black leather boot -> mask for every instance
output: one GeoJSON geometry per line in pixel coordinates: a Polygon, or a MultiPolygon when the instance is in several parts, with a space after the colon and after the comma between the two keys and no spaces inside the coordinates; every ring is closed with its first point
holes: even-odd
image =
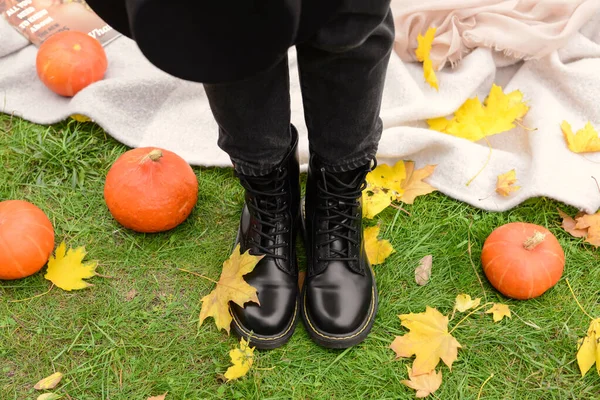
{"type": "Polygon", "coordinates": [[[378,304],[378,298],[375,279],[364,249],[362,223],[362,208],[361,195],[364,188],[366,175],[371,169],[369,164],[349,172],[337,173],[327,172],[314,155],[310,160],[306,192],[305,211],[307,262],[307,274],[301,296],[301,310],[303,319],[309,334],[316,343],[327,348],[346,348],[359,343],[366,338],[374,322],[378,304]]]}
{"type": "Polygon", "coordinates": [[[284,159],[273,172],[265,176],[256,177],[237,174],[245,190],[245,205],[243,209],[236,244],[240,242],[240,250],[244,252],[249,249],[252,255],[265,255],[258,263],[252,272],[243,277],[248,283],[257,289],[260,305],[247,302],[243,308],[231,302],[232,328],[237,335],[250,340],[251,345],[261,349],[270,349],[278,347],[287,342],[293,333],[298,317],[298,269],[295,248],[295,241],[300,222],[300,204],[299,167],[297,153],[298,135],[292,127],[293,143],[284,159]]]}

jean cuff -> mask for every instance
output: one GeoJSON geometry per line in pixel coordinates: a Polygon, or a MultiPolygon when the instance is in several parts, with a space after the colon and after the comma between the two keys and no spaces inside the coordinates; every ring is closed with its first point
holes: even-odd
{"type": "Polygon", "coordinates": [[[267,175],[273,171],[277,166],[277,164],[269,165],[258,165],[249,163],[242,160],[231,159],[235,172],[242,175],[247,176],[263,176],[267,175]]]}
{"type": "Polygon", "coordinates": [[[357,156],[351,158],[341,159],[334,162],[329,161],[319,157],[319,161],[326,171],[334,173],[347,172],[361,167],[371,163],[375,159],[377,151],[377,145],[372,148],[362,152],[357,156]]]}

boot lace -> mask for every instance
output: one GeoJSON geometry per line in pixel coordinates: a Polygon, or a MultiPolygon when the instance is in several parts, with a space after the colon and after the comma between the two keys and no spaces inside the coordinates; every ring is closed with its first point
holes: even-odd
{"type": "Polygon", "coordinates": [[[287,169],[278,169],[274,173],[265,176],[251,177],[239,176],[242,185],[252,196],[253,201],[247,202],[248,208],[258,223],[251,227],[252,231],[256,233],[261,239],[255,241],[255,235],[251,236],[251,246],[250,253],[254,255],[266,255],[273,258],[286,260],[288,256],[276,254],[277,249],[287,246],[287,241],[277,243],[277,236],[290,232],[287,227],[281,228],[281,224],[285,219],[285,213],[288,208],[285,198],[287,191],[285,191],[285,186],[287,174],[287,169]]]}
{"type": "Polygon", "coordinates": [[[355,222],[362,220],[362,216],[354,212],[360,204],[359,200],[366,185],[365,174],[360,174],[350,183],[343,182],[327,171],[321,169],[323,179],[318,182],[317,188],[320,196],[324,201],[317,205],[317,209],[322,211],[320,220],[328,222],[327,229],[318,229],[316,233],[320,235],[326,235],[328,239],[317,244],[317,248],[328,246],[337,241],[341,241],[345,244],[340,250],[329,246],[329,255],[325,257],[319,257],[318,261],[358,261],[358,256],[350,256],[350,245],[358,246],[361,226],[355,222]]]}

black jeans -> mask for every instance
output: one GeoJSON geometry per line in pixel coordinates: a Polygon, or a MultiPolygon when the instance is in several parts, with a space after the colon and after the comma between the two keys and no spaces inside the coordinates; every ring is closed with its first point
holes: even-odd
{"type": "MultiPolygon", "coordinates": [[[[348,0],[342,9],[308,41],[296,45],[303,102],[311,154],[315,154],[326,168],[332,172],[347,171],[366,164],[375,157],[383,125],[379,116],[385,76],[394,38],[393,20],[389,6],[390,0],[348,0]]],[[[289,79],[288,62],[287,56],[273,68],[250,79],[233,83],[204,85],[213,114],[219,126],[218,144],[230,157],[236,170],[242,174],[255,176],[268,174],[281,160],[291,144],[289,79]]]]}

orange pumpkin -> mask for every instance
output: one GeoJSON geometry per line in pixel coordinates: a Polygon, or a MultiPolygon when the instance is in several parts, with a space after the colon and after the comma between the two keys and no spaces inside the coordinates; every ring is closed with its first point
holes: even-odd
{"type": "Polygon", "coordinates": [[[104,190],[105,201],[113,217],[121,224],[126,227],[139,232],[157,232],[169,230],[180,224],[188,217],[196,203],[198,194],[198,183],[195,175],[188,163],[176,154],[168,150],[146,147],[129,150],[118,158],[109,171],[106,178],[104,190]]]}
{"type": "Polygon", "coordinates": [[[11,280],[27,277],[39,271],[47,262],[54,247],[54,231],[50,221],[43,211],[36,206],[28,202],[20,200],[8,200],[0,202],[0,279],[11,280]]]}
{"type": "Polygon", "coordinates": [[[564,251],[555,236],[544,227],[529,223],[514,222],[501,226],[493,231],[486,240],[483,247],[481,258],[485,275],[493,286],[507,297],[524,300],[539,296],[556,284],[562,275],[564,269],[565,259],[564,251]]]}
{"type": "Polygon", "coordinates": [[[103,78],[108,64],[105,52],[99,41],[82,32],[70,30],[54,34],[41,44],[38,50],[36,61],[36,67],[39,78],[49,89],[62,96],[71,97],[87,86],[103,78]]]}

